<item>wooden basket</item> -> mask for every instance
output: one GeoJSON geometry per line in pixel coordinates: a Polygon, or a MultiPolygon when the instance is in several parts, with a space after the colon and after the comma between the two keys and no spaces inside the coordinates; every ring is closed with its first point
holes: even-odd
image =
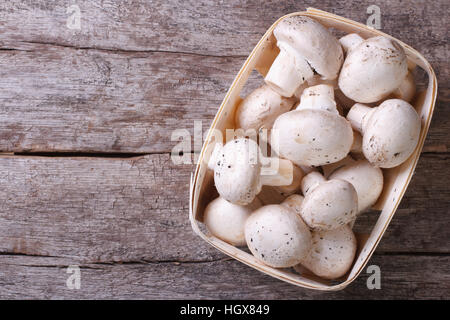
{"type": "Polygon", "coordinates": [[[343,289],[353,281],[363,269],[376,248],[389,224],[404,194],[413,174],[425,140],[431,120],[437,93],[437,82],[433,69],[425,58],[414,49],[400,41],[382,32],[351,20],[316,9],[309,8],[304,12],[292,13],[277,20],[268,30],[250,54],[230,87],[214,119],[202,149],[195,172],[191,178],[190,195],[190,219],[194,232],[214,247],[226,254],[264,273],[292,284],[311,289],[330,291],[343,289]],[[211,140],[212,130],[217,129],[223,131],[234,126],[234,109],[241,100],[240,93],[251,72],[255,69],[264,77],[279,51],[273,33],[274,28],[281,20],[294,15],[308,16],[318,21],[324,26],[342,31],[346,33],[358,33],[364,38],[381,35],[395,40],[404,48],[408,58],[408,65],[416,65],[424,70],[428,75],[428,88],[421,93],[415,107],[422,121],[422,125],[419,142],[415,150],[409,159],[401,165],[391,169],[383,170],[385,179],[384,190],[374,208],[382,211],[370,234],[364,235],[357,235],[358,241],[358,250],[352,267],[345,277],[337,281],[330,282],[308,274],[301,275],[290,269],[278,269],[267,266],[258,260],[252,255],[217,238],[203,231],[200,225],[205,207],[217,194],[214,185],[212,172],[207,169],[208,154],[207,145],[211,140]]]}

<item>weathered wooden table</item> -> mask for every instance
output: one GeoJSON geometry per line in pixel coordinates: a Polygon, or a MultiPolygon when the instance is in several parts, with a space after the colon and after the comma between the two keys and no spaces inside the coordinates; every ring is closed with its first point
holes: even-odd
{"type": "MultiPolygon", "coordinates": [[[[0,298],[250,298],[254,299],[357,298],[450,298],[450,170],[449,41],[448,1],[330,1],[203,1],[68,1],[1,1],[0,9],[0,149],[3,153],[0,158],[0,298]],[[265,30],[280,16],[312,6],[365,23],[368,17],[367,7],[373,4],[380,6],[382,29],[421,51],[436,70],[439,83],[439,94],[433,121],[419,165],[405,197],[377,251],[369,263],[381,267],[381,290],[367,290],[365,270],[351,286],[341,292],[323,293],[299,288],[268,277],[219,253],[193,234],[188,219],[188,187],[193,165],[174,165],[169,154],[177,141],[171,141],[172,130],[185,128],[193,134],[194,120],[202,120],[203,131],[207,129],[236,73],[265,30]],[[78,265],[81,274],[80,289],[69,289],[66,282],[78,265]],[[76,22],[78,7],[80,11],[80,26],[76,22]]],[[[363,223],[373,224],[378,217],[370,214],[363,217],[363,223]]]]}

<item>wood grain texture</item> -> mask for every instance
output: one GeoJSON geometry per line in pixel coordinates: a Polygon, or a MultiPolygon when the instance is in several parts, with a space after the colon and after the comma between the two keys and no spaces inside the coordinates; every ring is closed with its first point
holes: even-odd
{"type": "Polygon", "coordinates": [[[285,283],[263,274],[234,260],[227,260],[199,263],[156,263],[120,264],[108,265],[102,264],[86,265],[80,264],[81,281],[79,290],[71,290],[66,287],[66,281],[69,276],[66,272],[68,265],[78,265],[74,260],[59,258],[16,256],[1,256],[2,260],[0,271],[0,298],[5,299],[23,298],[32,299],[196,299],[352,299],[423,299],[427,298],[448,299],[450,292],[450,275],[448,274],[449,256],[429,256],[375,255],[369,264],[380,265],[381,275],[381,290],[369,290],[366,285],[369,274],[364,270],[357,280],[343,291],[326,293],[301,288],[285,283]]]}
{"type": "MultiPolygon", "coordinates": [[[[78,4],[81,10],[82,30],[71,30],[66,27],[68,1],[20,2],[5,2],[0,8],[3,30],[0,34],[0,102],[0,150],[6,152],[127,152],[147,153],[169,152],[177,142],[171,141],[171,133],[177,129],[187,129],[193,134],[194,120],[201,120],[204,131],[208,128],[228,88],[246,57],[268,27],[283,14],[304,9],[304,3],[271,1],[261,6],[258,2],[235,2],[217,3],[213,1],[196,2],[112,1],[82,1],[78,4]]],[[[445,0],[423,4],[415,3],[408,5],[381,2],[383,30],[414,46],[429,59],[436,71],[440,87],[436,111],[425,148],[429,151],[447,151],[450,146],[450,96],[448,60],[445,23],[427,18],[442,11],[445,0]]],[[[326,1],[316,6],[364,22],[367,18],[366,9],[370,2],[326,1]]]]}
{"type": "MultiPolygon", "coordinates": [[[[36,42],[58,44],[68,46],[97,48],[113,50],[188,52],[203,55],[228,56],[247,56],[259,39],[274,21],[285,14],[298,11],[303,11],[310,6],[337,14],[359,22],[366,23],[368,17],[367,8],[374,3],[369,0],[328,0],[304,2],[292,0],[286,1],[251,1],[233,0],[224,2],[211,0],[165,1],[123,0],[119,1],[105,0],[81,0],[76,2],[81,11],[81,30],[71,30],[66,27],[66,21],[70,14],[65,11],[74,2],[66,0],[53,1],[47,0],[37,2],[30,0],[24,0],[15,2],[4,2],[1,7],[2,13],[2,27],[9,32],[1,33],[0,40],[5,47],[16,48],[23,44],[36,42]]],[[[448,9],[448,4],[445,0],[433,1],[416,0],[405,2],[397,2],[382,0],[377,2],[382,14],[382,29],[418,49],[431,59],[443,59],[449,56],[441,47],[449,45],[446,41],[448,22],[441,18],[448,9]]]]}
{"type": "Polygon", "coordinates": [[[195,120],[205,120],[202,125],[206,131],[234,75],[240,69],[241,59],[191,56],[182,54],[170,55],[162,53],[124,53],[120,54],[100,51],[41,46],[40,50],[31,52],[23,51],[0,51],[0,78],[2,109],[0,120],[0,151],[29,151],[130,152],[142,153],[167,152],[177,143],[170,140],[173,130],[186,128],[192,130],[195,120]]]}
{"type": "MultiPolygon", "coordinates": [[[[132,159],[26,157],[0,157],[0,184],[9,187],[0,189],[0,252],[20,254],[75,258],[87,262],[168,261],[210,261],[223,256],[192,233],[188,217],[188,183],[192,166],[175,166],[167,155],[150,155],[132,159]]],[[[426,154],[420,162],[410,188],[379,247],[378,252],[416,252],[449,253],[450,243],[447,230],[449,223],[450,194],[445,176],[437,176],[430,180],[429,174],[445,170],[448,164],[448,155],[430,155],[426,154]]],[[[358,222],[358,231],[369,232],[376,221],[378,214],[374,212],[363,215],[358,222]]]]}
{"type": "Polygon", "coordinates": [[[191,168],[178,167],[172,164],[168,155],[153,155],[144,157],[124,160],[118,159],[90,158],[46,158],[28,157],[24,158],[8,157],[0,158],[0,181],[9,187],[0,190],[1,213],[0,218],[0,252],[5,252],[38,255],[72,257],[92,262],[137,261],[143,260],[152,261],[189,261],[214,259],[219,253],[194,235],[188,219],[188,184],[191,168]]]}

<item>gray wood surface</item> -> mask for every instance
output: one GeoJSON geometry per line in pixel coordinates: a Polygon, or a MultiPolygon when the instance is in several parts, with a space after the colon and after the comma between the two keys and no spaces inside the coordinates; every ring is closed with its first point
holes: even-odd
{"type": "MultiPolygon", "coordinates": [[[[248,1],[76,1],[81,10],[81,31],[66,28],[67,10],[73,1],[21,1],[0,3],[0,151],[7,153],[0,158],[0,298],[236,298],[258,299],[415,298],[450,298],[449,258],[450,190],[448,179],[450,172],[450,95],[448,57],[448,1],[377,2],[382,14],[382,30],[402,40],[422,52],[434,67],[439,83],[439,93],[434,116],[419,165],[403,201],[369,265],[378,264],[382,272],[382,290],[367,290],[365,272],[345,291],[325,294],[295,287],[271,278],[226,257],[192,234],[188,218],[188,187],[193,165],[174,165],[168,153],[177,142],[170,140],[173,129],[185,128],[192,132],[194,120],[201,120],[206,131],[223,97],[242,63],[265,31],[278,17],[310,6],[329,11],[364,23],[368,17],[366,10],[371,1],[248,1]],[[81,266],[81,290],[70,290],[65,286],[68,265],[81,266]]],[[[377,219],[377,212],[369,212],[358,220],[357,231],[368,231],[377,219]]]]}

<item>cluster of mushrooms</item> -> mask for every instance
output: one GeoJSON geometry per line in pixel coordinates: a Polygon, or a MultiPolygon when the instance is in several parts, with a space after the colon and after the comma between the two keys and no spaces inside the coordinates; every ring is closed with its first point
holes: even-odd
{"type": "Polygon", "coordinates": [[[383,168],[394,168],[407,160],[416,148],[421,128],[420,118],[410,103],[415,93],[414,77],[408,68],[407,57],[402,47],[393,40],[380,36],[364,39],[356,34],[349,34],[337,40],[329,30],[313,19],[301,16],[292,16],[281,21],[273,31],[280,51],[265,78],[265,84],[248,95],[237,107],[235,115],[235,128],[260,130],[267,129],[277,133],[276,139],[270,139],[272,157],[264,156],[255,140],[244,137],[236,137],[224,145],[217,143],[207,165],[214,171],[214,183],[219,195],[205,209],[204,222],[209,231],[216,237],[235,246],[247,246],[254,256],[268,266],[279,268],[307,269],[318,276],[327,279],[340,278],[348,272],[354,260],[357,244],[352,228],[357,216],[375,204],[383,189],[383,168]],[[275,201],[262,192],[263,186],[267,186],[280,195],[275,201]]]}

